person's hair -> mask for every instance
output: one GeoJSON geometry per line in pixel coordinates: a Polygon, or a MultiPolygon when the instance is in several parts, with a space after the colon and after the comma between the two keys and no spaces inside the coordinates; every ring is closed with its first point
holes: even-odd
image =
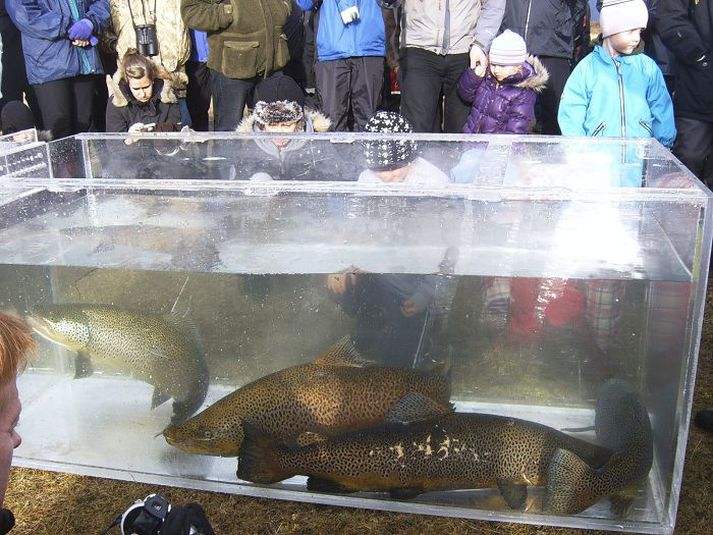
{"type": "Polygon", "coordinates": [[[122,58],[120,67],[122,77],[128,80],[129,78],[136,79],[140,79],[146,76],[153,82],[156,78],[166,79],[168,74],[150,59],[142,55],[134,48],[129,48],[122,58]]]}
{"type": "Polygon", "coordinates": [[[23,370],[27,364],[28,354],[35,350],[36,344],[27,325],[18,319],[4,313],[0,312],[0,384],[5,384],[13,380],[19,371],[23,370]]]}

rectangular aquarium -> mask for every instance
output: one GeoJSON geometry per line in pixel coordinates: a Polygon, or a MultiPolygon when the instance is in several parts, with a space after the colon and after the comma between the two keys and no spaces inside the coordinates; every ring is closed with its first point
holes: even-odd
{"type": "Polygon", "coordinates": [[[39,353],[19,380],[23,411],[16,465],[98,476],[325,504],[502,521],[647,533],[673,533],[693,395],[711,243],[711,193],[655,141],[507,136],[227,135],[190,133],[142,135],[86,134],[45,144],[34,142],[3,152],[0,203],[0,309],[25,318],[37,334],[39,353]]]}

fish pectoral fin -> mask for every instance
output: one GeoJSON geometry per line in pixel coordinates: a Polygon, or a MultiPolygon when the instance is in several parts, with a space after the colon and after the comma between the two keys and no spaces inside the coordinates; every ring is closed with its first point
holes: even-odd
{"type": "Polygon", "coordinates": [[[94,371],[90,356],[88,354],[80,352],[76,355],[75,360],[75,373],[74,377],[75,379],[88,377],[92,375],[94,371]]]}
{"type": "Polygon", "coordinates": [[[374,362],[363,358],[356,349],[349,335],[345,335],[336,343],[319,356],[313,362],[315,365],[326,366],[357,367],[367,367],[375,365],[374,362]]]}
{"type": "Polygon", "coordinates": [[[152,399],[152,403],[151,408],[152,410],[169,400],[171,396],[167,392],[159,390],[156,386],[153,392],[152,399]]]}
{"type": "Polygon", "coordinates": [[[335,481],[317,476],[309,476],[307,480],[307,489],[312,491],[332,493],[352,493],[357,491],[352,489],[351,489],[335,481]]]}
{"type": "Polygon", "coordinates": [[[389,493],[391,498],[401,500],[410,500],[423,493],[423,489],[416,487],[406,487],[402,488],[396,488],[390,489],[389,493]]]}
{"type": "Polygon", "coordinates": [[[327,439],[327,437],[323,435],[316,432],[306,431],[299,434],[297,438],[297,445],[300,447],[305,447],[314,444],[325,442],[327,439]]]}
{"type": "Polygon", "coordinates": [[[454,409],[451,404],[443,404],[429,397],[417,392],[409,392],[403,396],[393,405],[384,418],[385,422],[392,423],[406,424],[445,415],[451,413],[454,409]]]}
{"type": "Polygon", "coordinates": [[[527,497],[527,485],[516,483],[506,480],[498,479],[497,484],[499,491],[509,507],[516,510],[524,510],[526,505],[527,497]]]}
{"type": "Polygon", "coordinates": [[[630,510],[636,497],[637,491],[635,486],[613,494],[609,498],[611,512],[617,517],[622,518],[626,516],[630,510]]]}

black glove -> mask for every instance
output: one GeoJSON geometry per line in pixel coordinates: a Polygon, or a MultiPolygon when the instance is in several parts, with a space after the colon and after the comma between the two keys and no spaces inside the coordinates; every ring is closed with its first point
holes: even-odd
{"type": "Polygon", "coordinates": [[[204,510],[198,503],[192,502],[182,507],[173,507],[167,516],[159,532],[159,535],[189,535],[191,526],[196,529],[198,535],[216,535],[208,520],[204,510]]]}

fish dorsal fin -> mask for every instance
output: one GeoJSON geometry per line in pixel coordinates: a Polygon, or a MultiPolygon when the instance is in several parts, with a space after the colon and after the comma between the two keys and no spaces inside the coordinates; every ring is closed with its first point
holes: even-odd
{"type": "Polygon", "coordinates": [[[171,397],[166,392],[162,391],[155,387],[153,392],[151,409],[154,409],[162,404],[167,401],[171,397]]]}
{"type": "Polygon", "coordinates": [[[452,413],[455,410],[451,404],[443,404],[417,392],[410,392],[398,400],[391,408],[384,418],[385,422],[392,423],[406,424],[424,420],[452,413]]]}
{"type": "Polygon", "coordinates": [[[304,447],[319,443],[325,442],[328,438],[316,432],[309,431],[301,432],[297,439],[297,443],[299,447],[304,447]]]}
{"type": "Polygon", "coordinates": [[[354,346],[349,335],[345,335],[335,344],[328,349],[314,360],[314,364],[322,366],[366,367],[374,365],[373,362],[365,359],[361,356],[354,346]]]}

